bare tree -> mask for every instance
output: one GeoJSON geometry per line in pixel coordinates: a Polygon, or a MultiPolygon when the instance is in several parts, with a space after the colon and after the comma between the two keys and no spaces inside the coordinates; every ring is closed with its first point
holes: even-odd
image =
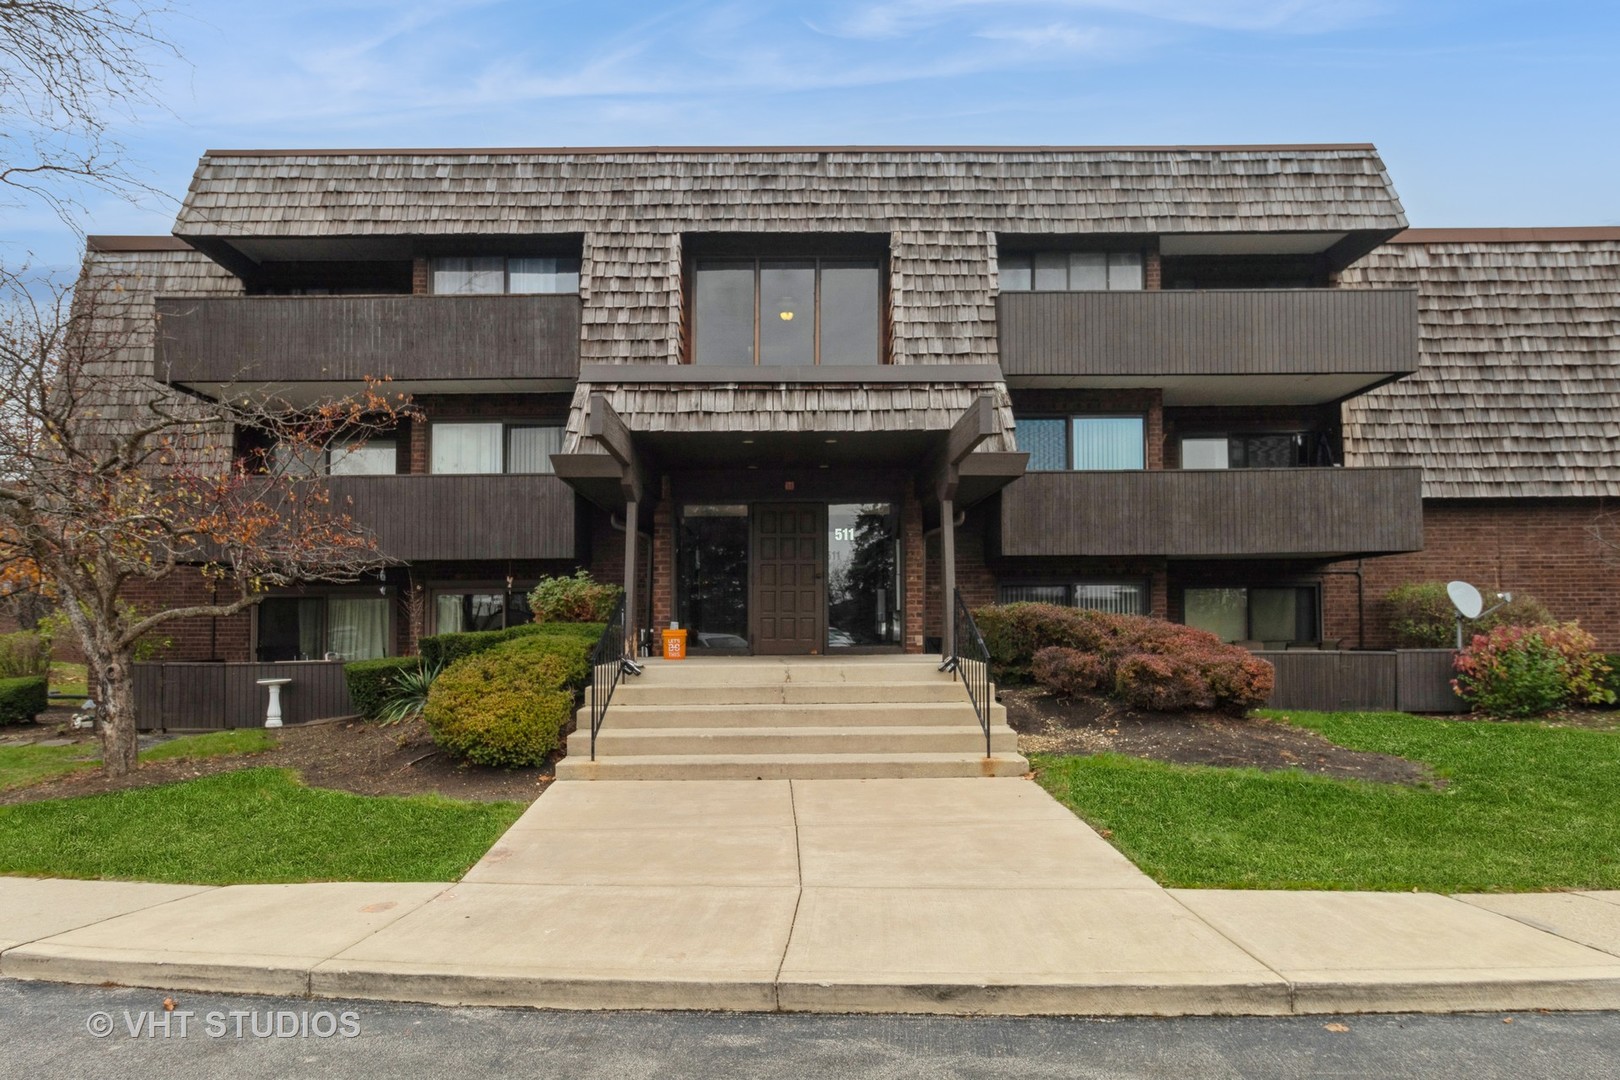
{"type": "Polygon", "coordinates": [[[156,103],[151,92],[155,63],[165,55],[178,57],[178,51],[161,34],[158,24],[173,11],[168,5],[137,0],[0,0],[0,182],[15,204],[35,199],[45,202],[70,226],[86,189],[133,197],[155,192],[129,169],[122,144],[110,134],[114,122],[132,119],[136,108],[156,103]]]}
{"type": "Polygon", "coordinates": [[[1601,505],[1586,529],[1599,557],[1605,564],[1620,567],[1620,510],[1601,505]]]}
{"type": "Polygon", "coordinates": [[[259,602],[272,587],[319,581],[351,581],[386,564],[371,536],[333,503],[320,470],[310,468],[340,435],[346,441],[395,424],[410,405],[369,382],[362,394],[291,406],[266,393],[235,389],[218,402],[178,393],[152,380],[138,361],[152,335],[150,305],[85,279],[72,299],[59,289],[42,301],[43,287],[0,272],[4,317],[0,319],[0,580],[36,581],[59,602],[85,652],[101,714],[104,769],[114,776],[131,770],[137,758],[132,662],[140,638],[177,619],[230,616],[259,602]],[[193,567],[212,585],[214,602],[138,611],[129,594],[141,583],[164,582],[193,567]]]}

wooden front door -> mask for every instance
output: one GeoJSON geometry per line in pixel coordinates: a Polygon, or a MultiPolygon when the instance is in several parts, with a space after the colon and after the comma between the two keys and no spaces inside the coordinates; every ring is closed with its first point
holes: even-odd
{"type": "Polygon", "coordinates": [[[824,507],[818,504],[757,504],[753,509],[753,600],[751,604],[754,654],[766,655],[818,654],[824,651],[825,549],[824,507]]]}

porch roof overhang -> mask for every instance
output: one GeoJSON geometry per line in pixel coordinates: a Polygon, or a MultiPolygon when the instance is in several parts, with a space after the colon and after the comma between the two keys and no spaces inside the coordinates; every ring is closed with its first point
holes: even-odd
{"type": "Polygon", "coordinates": [[[989,393],[979,396],[947,426],[920,426],[905,430],[719,431],[634,430],[602,394],[593,394],[578,451],[551,455],[556,473],[589,501],[615,514],[624,510],[630,501],[638,501],[638,517],[649,520],[658,477],[671,470],[742,473],[757,468],[818,474],[821,470],[912,475],[924,504],[935,515],[942,492],[960,508],[982,500],[1023,475],[1027,453],[978,450],[1000,432],[996,401],[989,393]]]}

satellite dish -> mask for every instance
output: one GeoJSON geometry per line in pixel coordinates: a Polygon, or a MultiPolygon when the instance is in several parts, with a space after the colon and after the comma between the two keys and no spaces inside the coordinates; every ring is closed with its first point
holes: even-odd
{"type": "Polygon", "coordinates": [[[1447,584],[1447,593],[1454,606],[1463,617],[1471,620],[1479,617],[1483,609],[1483,598],[1476,588],[1464,581],[1452,581],[1447,584]]]}

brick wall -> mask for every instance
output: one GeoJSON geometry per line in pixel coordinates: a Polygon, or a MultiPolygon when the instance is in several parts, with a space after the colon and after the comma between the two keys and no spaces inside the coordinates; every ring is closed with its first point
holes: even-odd
{"type": "Polygon", "coordinates": [[[908,489],[902,507],[901,533],[903,565],[902,569],[904,614],[903,647],[907,653],[921,653],[924,647],[926,555],[923,538],[924,524],[921,504],[914,490],[908,489]]]}
{"type": "MultiPolygon", "coordinates": [[[[1546,500],[1482,502],[1426,501],[1424,510],[1425,548],[1422,552],[1368,559],[1364,564],[1369,646],[1382,648],[1394,644],[1387,628],[1388,612],[1382,598],[1396,585],[1417,581],[1467,580],[1488,597],[1498,590],[1530,595],[1544,602],[1559,619],[1576,619],[1597,637],[1602,648],[1620,652],[1620,568],[1604,560],[1602,550],[1588,531],[1601,509],[1597,500],[1546,500]]],[[[1333,583],[1332,604],[1325,603],[1334,634],[1354,627],[1353,578],[1344,578],[1333,583]]]]}
{"type": "Polygon", "coordinates": [[[675,546],[673,504],[669,478],[665,476],[661,494],[654,510],[652,555],[653,561],[652,612],[652,626],[656,629],[666,628],[674,618],[674,550],[675,546]]]}
{"type": "MultiPolygon", "coordinates": [[[[169,638],[171,645],[152,659],[203,661],[210,660],[247,661],[252,659],[250,643],[252,615],[250,611],[219,619],[191,618],[169,623],[158,631],[158,636],[169,638]]],[[[207,581],[195,569],[181,568],[159,582],[137,581],[125,589],[125,596],[143,612],[218,602],[207,581]]],[[[228,599],[229,590],[221,589],[218,599],[228,599]]]]}

